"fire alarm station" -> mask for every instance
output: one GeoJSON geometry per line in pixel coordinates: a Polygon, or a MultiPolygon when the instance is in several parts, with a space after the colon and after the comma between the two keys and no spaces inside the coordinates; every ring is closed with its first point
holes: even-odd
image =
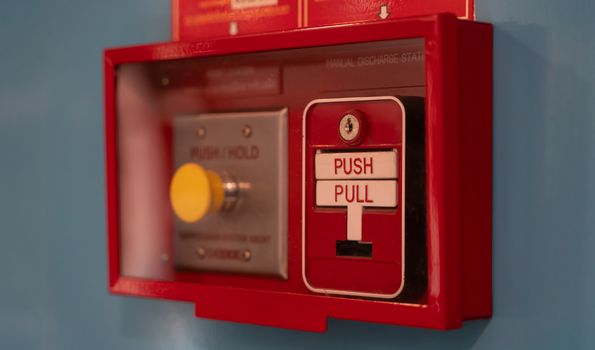
{"type": "MultiPolygon", "coordinates": [[[[235,32],[208,39],[191,37],[190,20],[180,22],[183,42],[111,49],[105,51],[105,89],[109,264],[109,288],[112,293],[192,302],[199,317],[313,331],[326,331],[328,317],[441,329],[459,328],[465,320],[491,316],[491,192],[492,26],[459,18],[451,13],[348,25],[308,28],[302,19],[296,29],[253,35],[243,32],[251,22],[235,21],[235,32]]],[[[234,0],[241,14],[253,11],[234,0]]],[[[309,21],[323,21],[313,13],[309,21]]]]}

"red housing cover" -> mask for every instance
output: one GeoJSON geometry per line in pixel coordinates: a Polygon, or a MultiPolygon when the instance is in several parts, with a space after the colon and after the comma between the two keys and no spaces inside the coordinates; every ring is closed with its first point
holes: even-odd
{"type": "Polygon", "coordinates": [[[109,289],[112,293],[192,302],[196,304],[196,316],[208,318],[320,332],[326,330],[328,317],[419,327],[442,329],[459,328],[464,320],[491,316],[491,284],[492,74],[492,25],[461,20],[451,14],[438,15],[367,24],[295,30],[272,34],[217,39],[193,43],[168,43],[106,50],[104,62],[105,86],[105,120],[109,289]],[[294,114],[289,117],[289,203],[288,211],[289,240],[288,280],[265,279],[242,275],[208,273],[195,276],[190,274],[176,275],[170,280],[132,278],[121,275],[121,236],[119,224],[119,197],[117,139],[118,111],[116,107],[117,71],[119,66],[132,63],[169,61],[174,64],[188,58],[222,56],[235,54],[408,38],[423,38],[426,52],[425,68],[426,82],[425,104],[427,188],[427,290],[419,303],[404,303],[386,300],[332,296],[313,293],[307,289],[302,278],[301,224],[302,206],[302,114],[294,114]]]}

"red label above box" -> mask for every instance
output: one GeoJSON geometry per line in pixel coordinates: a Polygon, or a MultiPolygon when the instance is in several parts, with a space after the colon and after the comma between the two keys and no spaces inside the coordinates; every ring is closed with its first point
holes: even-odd
{"type": "Polygon", "coordinates": [[[468,19],[473,18],[473,0],[382,0],[378,1],[360,0],[303,0],[304,4],[304,27],[311,27],[367,21],[375,21],[447,12],[453,13],[461,18],[468,19]]]}
{"type": "Polygon", "coordinates": [[[189,41],[210,38],[286,30],[300,27],[302,23],[298,22],[301,18],[301,0],[173,0],[173,12],[173,40],[189,41]]]}
{"type": "Polygon", "coordinates": [[[190,41],[210,38],[278,31],[306,27],[312,27],[361,22],[379,21],[445,12],[455,13],[461,19],[474,19],[474,0],[377,0],[373,1],[365,0],[173,0],[172,7],[173,40],[190,41]]]}

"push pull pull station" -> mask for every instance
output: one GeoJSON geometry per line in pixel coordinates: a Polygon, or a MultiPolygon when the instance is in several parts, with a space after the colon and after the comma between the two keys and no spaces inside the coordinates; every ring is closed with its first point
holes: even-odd
{"type": "Polygon", "coordinates": [[[396,207],[398,203],[397,168],[397,150],[384,152],[338,153],[322,153],[316,154],[315,162],[316,188],[316,205],[327,207],[347,207],[347,230],[346,235],[347,241],[362,241],[362,224],[363,208],[368,207],[396,207]]]}

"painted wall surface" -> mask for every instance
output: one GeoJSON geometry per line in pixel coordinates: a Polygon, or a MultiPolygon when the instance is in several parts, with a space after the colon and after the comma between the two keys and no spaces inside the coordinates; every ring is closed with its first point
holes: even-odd
{"type": "Polygon", "coordinates": [[[595,78],[595,4],[590,0],[477,0],[477,17],[495,24],[494,191],[494,318],[468,323],[459,331],[441,332],[332,320],[326,335],[194,319],[193,305],[109,296],[106,289],[102,115],[102,48],[167,40],[169,36],[169,0],[99,1],[0,1],[0,263],[0,349],[301,349],[306,348],[375,349],[591,349],[595,347],[595,78]]]}

